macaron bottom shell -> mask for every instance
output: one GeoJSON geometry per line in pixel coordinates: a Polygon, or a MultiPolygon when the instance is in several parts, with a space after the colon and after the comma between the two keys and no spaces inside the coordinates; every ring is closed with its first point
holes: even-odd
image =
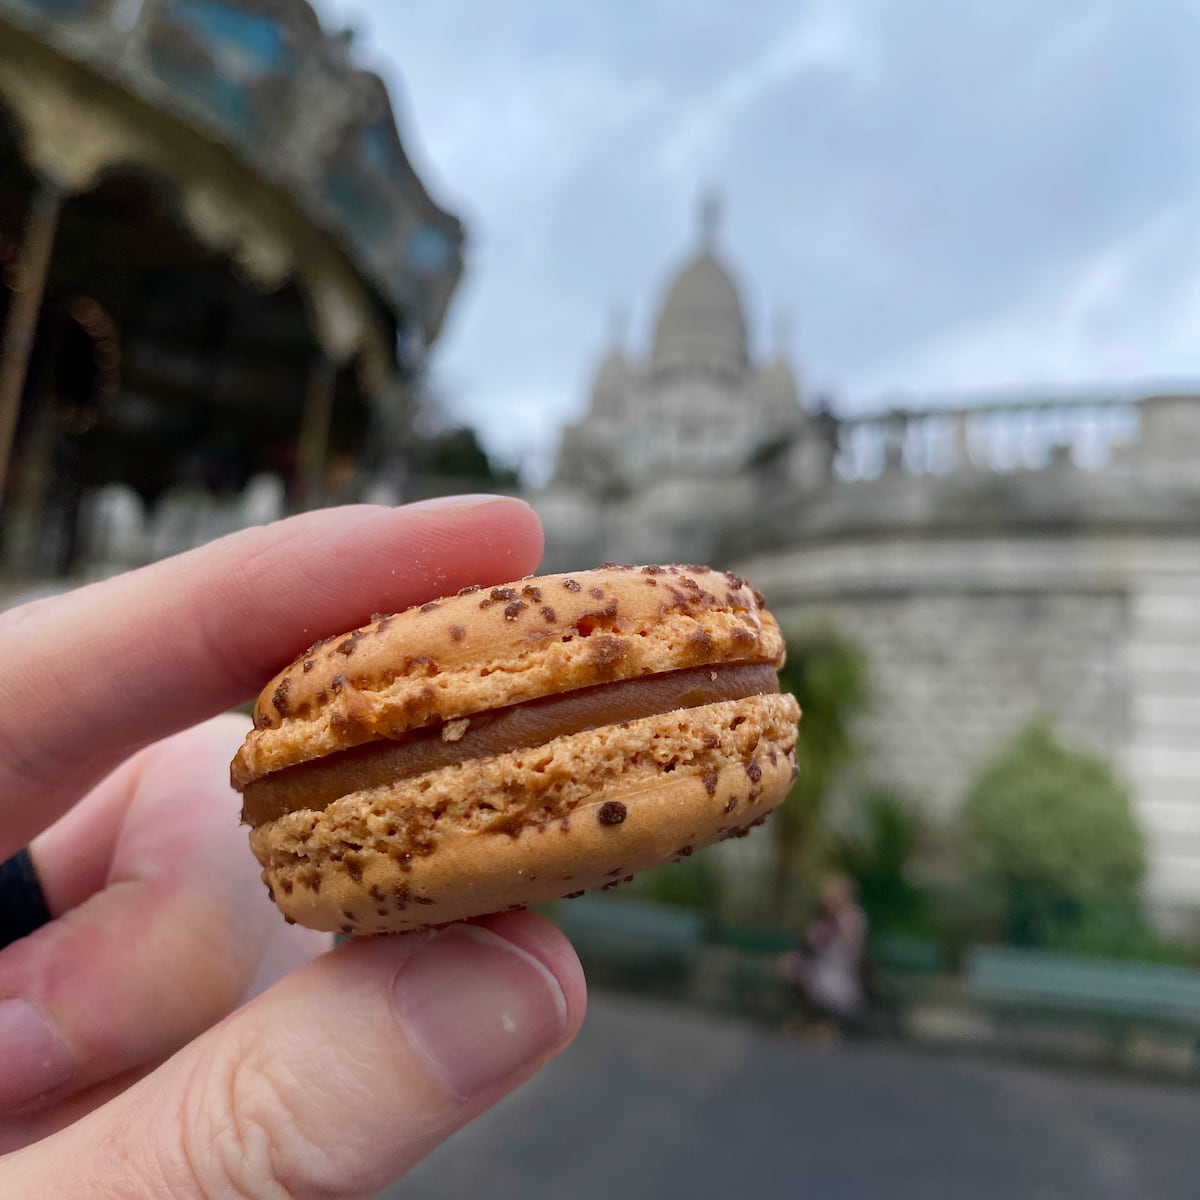
{"type": "Polygon", "coordinates": [[[465,762],[401,784],[352,793],[319,812],[293,812],[251,832],[251,845],[264,867],[263,878],[286,918],[312,928],[354,934],[400,932],[615,886],[640,871],[683,857],[718,840],[744,834],[783,800],[795,776],[796,703],[789,695],[768,695],[688,709],[556,739],[544,747],[465,762]]]}

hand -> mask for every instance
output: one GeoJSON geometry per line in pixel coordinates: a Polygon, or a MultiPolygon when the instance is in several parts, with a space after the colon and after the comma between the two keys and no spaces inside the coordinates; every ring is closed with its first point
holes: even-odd
{"type": "Polygon", "coordinates": [[[534,570],[541,552],[541,531],[526,505],[489,498],[463,498],[453,505],[328,510],[238,534],[168,562],[0,615],[6,701],[0,708],[0,862],[29,842],[54,921],[0,952],[0,1152],[0,1195],[7,1197],[344,1197],[372,1195],[570,1042],[582,1019],[585,992],[577,961],[558,931],[531,914],[508,914],[430,934],[367,939],[330,951],[323,936],[286,926],[266,897],[228,783],[228,762],[249,721],[228,717],[189,727],[253,696],[271,675],[317,638],[473,583],[505,582],[534,570]]]}

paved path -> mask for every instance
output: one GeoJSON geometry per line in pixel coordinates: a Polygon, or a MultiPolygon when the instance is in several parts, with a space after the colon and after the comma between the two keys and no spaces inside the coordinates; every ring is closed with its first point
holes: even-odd
{"type": "Polygon", "coordinates": [[[869,1046],[826,1051],[782,1040],[730,1022],[629,999],[595,995],[583,1033],[567,1054],[504,1104],[445,1145],[386,1196],[390,1200],[781,1200],[1194,1200],[1200,1193],[1200,1091],[1044,1070],[936,1058],[900,1048],[869,1046]]]}

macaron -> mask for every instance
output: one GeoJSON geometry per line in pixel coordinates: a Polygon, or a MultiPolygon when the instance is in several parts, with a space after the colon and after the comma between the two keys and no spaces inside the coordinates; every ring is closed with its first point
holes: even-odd
{"type": "Polygon", "coordinates": [[[717,840],[744,835],[783,800],[795,776],[798,705],[777,683],[785,647],[778,625],[746,580],[701,566],[606,566],[590,571],[527,578],[502,586],[467,589],[315,644],[267,684],[254,707],[254,726],[232,763],[232,783],[243,794],[243,819],[272,897],[287,919],[315,929],[362,935],[410,930],[614,887],[646,868],[685,857],[717,840]]]}

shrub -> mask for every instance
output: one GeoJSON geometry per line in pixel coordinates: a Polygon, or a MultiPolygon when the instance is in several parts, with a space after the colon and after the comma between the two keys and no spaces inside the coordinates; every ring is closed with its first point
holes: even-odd
{"type": "Polygon", "coordinates": [[[628,886],[627,895],[664,904],[700,909],[710,914],[715,912],[721,891],[718,871],[710,855],[701,853],[678,862],[667,864],[642,873],[628,886]]]}
{"type": "Polygon", "coordinates": [[[796,750],[799,773],[779,812],[771,819],[776,853],[774,879],[764,880],[763,908],[777,922],[797,924],[815,901],[814,887],[828,863],[830,848],[822,819],[836,776],[855,755],[851,729],[853,718],[867,703],[866,665],[858,649],[830,627],[815,627],[787,633],[787,661],[780,673],[781,690],[795,694],[802,711],[796,750]]]}
{"type": "Polygon", "coordinates": [[[779,815],[781,866],[797,868],[809,865],[796,858],[819,821],[836,774],[855,755],[851,729],[852,719],[866,706],[868,694],[864,659],[856,648],[831,629],[819,628],[787,637],[787,661],[780,673],[781,690],[795,694],[802,711],[796,751],[800,771],[779,815]]]}
{"type": "Polygon", "coordinates": [[[1125,960],[1147,961],[1181,965],[1195,965],[1196,954],[1182,945],[1166,939],[1148,923],[1140,898],[1129,895],[1117,895],[1088,901],[1076,921],[1058,931],[1053,948],[1072,953],[1125,960]]]}
{"type": "Polygon", "coordinates": [[[1069,948],[1083,936],[1101,952],[1105,927],[1128,942],[1132,924],[1145,928],[1137,893],[1145,871],[1145,846],[1126,794],[1102,760],[1063,747],[1044,726],[1029,728],[982,771],[966,803],[964,820],[969,865],[975,868],[979,883],[992,892],[994,912],[1006,937],[1016,944],[1069,948]]]}
{"type": "Polygon", "coordinates": [[[857,808],[857,829],[842,835],[835,846],[833,857],[838,867],[856,881],[860,902],[873,930],[900,933],[926,932],[927,905],[926,895],[910,881],[908,872],[920,832],[920,824],[910,805],[896,792],[880,787],[865,792],[857,808]]]}

